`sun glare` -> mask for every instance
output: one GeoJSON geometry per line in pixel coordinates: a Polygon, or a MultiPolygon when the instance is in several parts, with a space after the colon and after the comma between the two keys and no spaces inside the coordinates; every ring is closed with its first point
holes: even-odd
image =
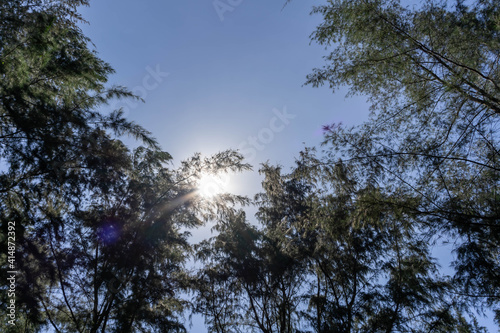
{"type": "Polygon", "coordinates": [[[223,177],[217,175],[209,174],[203,174],[198,181],[198,192],[202,197],[207,198],[211,198],[227,191],[228,180],[223,177]]]}

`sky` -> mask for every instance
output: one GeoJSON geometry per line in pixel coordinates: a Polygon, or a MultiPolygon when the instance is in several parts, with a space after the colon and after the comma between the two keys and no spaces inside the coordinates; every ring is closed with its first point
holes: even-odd
{"type": "MultiPolygon", "coordinates": [[[[323,47],[310,43],[310,36],[321,17],[309,15],[312,5],[321,1],[293,1],[284,8],[284,1],[255,1],[224,0],[240,4],[228,7],[233,11],[216,11],[213,0],[155,1],[117,1],[109,0],[92,3],[81,11],[90,24],[83,26],[84,32],[92,39],[101,58],[117,70],[108,83],[123,85],[145,99],[146,103],[124,102],[116,103],[110,107],[123,106],[128,118],[137,122],[153,133],[164,149],[178,161],[199,152],[206,155],[230,148],[246,150],[249,161],[258,170],[258,164],[267,160],[289,166],[303,147],[316,145],[322,141],[321,126],[335,122],[351,123],[366,118],[367,108],[363,99],[344,99],[345,93],[333,94],[328,87],[318,89],[303,85],[314,67],[323,66],[322,56],[328,54],[323,47]],[[289,116],[274,121],[276,113],[289,116]]],[[[239,188],[248,193],[257,191],[259,184],[248,183],[239,188]]]]}
{"type": "MultiPolygon", "coordinates": [[[[206,0],[152,1],[108,0],[91,2],[91,7],[83,7],[80,11],[89,24],[82,26],[84,33],[91,38],[101,59],[109,63],[117,72],[109,78],[109,84],[126,86],[146,102],[113,102],[108,109],[123,107],[127,117],[151,131],[164,149],[172,155],[176,164],[199,151],[205,156],[228,149],[240,149],[255,171],[231,177],[229,190],[251,196],[260,191],[261,178],[257,171],[261,162],[283,165],[285,172],[292,166],[295,158],[304,147],[318,146],[322,139],[322,126],[341,122],[346,125],[355,125],[367,120],[369,112],[365,96],[345,98],[347,90],[342,88],[334,93],[328,86],[317,88],[304,85],[307,75],[316,67],[321,67],[328,52],[324,47],[311,42],[310,35],[321,21],[320,15],[310,15],[312,7],[325,2],[293,0],[285,7],[285,0],[206,0]]],[[[192,232],[194,242],[210,236],[210,225],[192,232]]],[[[201,318],[194,318],[192,332],[206,332],[201,318]]],[[[251,208],[247,216],[253,220],[251,208]]]]}
{"type": "MultiPolygon", "coordinates": [[[[314,67],[321,67],[328,52],[324,47],[311,42],[310,35],[321,20],[320,16],[310,14],[313,5],[320,5],[322,1],[293,1],[285,6],[285,0],[224,0],[147,1],[143,2],[106,0],[91,2],[91,6],[79,10],[89,23],[82,26],[84,33],[91,38],[100,57],[115,69],[117,73],[110,77],[109,84],[124,85],[146,101],[117,101],[109,105],[108,110],[123,107],[126,116],[152,132],[164,150],[171,154],[176,164],[198,152],[206,156],[228,149],[239,149],[253,167],[253,171],[230,177],[228,189],[234,193],[252,196],[260,191],[261,178],[258,173],[260,164],[267,161],[282,165],[286,172],[293,164],[295,159],[304,147],[317,146],[322,140],[322,126],[333,123],[358,124],[368,118],[368,107],[364,97],[345,98],[347,89],[334,93],[327,87],[315,88],[303,85],[314,67]]],[[[210,235],[210,226],[192,231],[194,242],[210,235]]],[[[255,209],[249,208],[247,214],[252,221],[255,209]]]]}

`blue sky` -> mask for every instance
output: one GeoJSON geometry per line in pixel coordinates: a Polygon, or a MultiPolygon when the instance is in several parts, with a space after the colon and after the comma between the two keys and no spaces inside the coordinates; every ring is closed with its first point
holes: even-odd
{"type": "MultiPolygon", "coordinates": [[[[144,99],[146,103],[115,103],[112,107],[123,106],[128,117],[152,132],[164,149],[172,155],[177,163],[197,152],[207,155],[226,149],[245,149],[255,171],[231,178],[231,191],[251,196],[260,190],[259,164],[268,160],[289,168],[303,146],[316,146],[322,141],[321,126],[332,123],[357,124],[368,119],[368,107],[364,97],[345,98],[346,90],[340,90],[334,93],[327,87],[315,88],[303,86],[307,74],[324,63],[322,57],[328,53],[323,47],[310,42],[309,36],[322,18],[309,15],[312,7],[325,1],[293,1],[283,8],[285,0],[219,0],[148,1],[109,0],[91,2],[91,6],[80,11],[90,24],[82,27],[86,35],[92,39],[101,58],[110,63],[116,71],[108,83],[126,86],[144,99]],[[218,12],[214,6],[218,4],[222,9],[218,12]]],[[[209,227],[192,232],[195,240],[210,236],[209,227]]],[[[193,332],[205,332],[202,322],[199,318],[194,320],[193,332]]]]}
{"type": "MultiPolygon", "coordinates": [[[[86,34],[91,37],[101,58],[110,63],[117,71],[109,83],[125,85],[147,101],[143,104],[131,105],[122,102],[112,106],[123,106],[129,118],[139,123],[151,131],[165,149],[178,161],[198,152],[209,154],[230,148],[252,148],[249,137],[258,137],[259,132],[266,143],[264,148],[259,143],[255,156],[250,162],[258,168],[258,164],[267,160],[288,166],[304,145],[313,146],[321,141],[321,126],[333,122],[351,123],[366,119],[367,109],[363,98],[344,100],[345,93],[334,94],[326,87],[319,89],[302,86],[311,70],[323,63],[322,56],[328,53],[321,47],[310,43],[309,36],[321,18],[309,15],[312,5],[320,1],[293,1],[283,9],[284,1],[242,1],[230,11],[224,12],[221,20],[211,0],[193,0],[169,2],[151,1],[141,2],[111,0],[91,3],[91,7],[82,9],[83,16],[91,23],[83,27],[86,34]],[[283,113],[284,107],[294,117],[284,129],[270,137],[268,129],[276,108],[283,113]],[[159,80],[155,80],[150,71],[157,73],[159,80]]],[[[248,174],[238,185],[238,191],[253,193],[258,192],[259,181],[248,174]]]]}
{"type": "MultiPolygon", "coordinates": [[[[240,4],[222,12],[215,9],[214,0],[188,0],[171,2],[155,1],[143,2],[109,0],[91,2],[91,6],[82,8],[81,13],[90,23],[81,27],[95,45],[100,57],[111,64],[116,71],[108,83],[124,85],[144,99],[146,103],[122,102],[111,104],[109,109],[123,107],[128,117],[152,132],[164,149],[172,155],[176,164],[197,152],[208,155],[227,149],[240,149],[254,167],[254,171],[230,177],[229,191],[252,196],[260,191],[259,164],[266,161],[290,168],[300,150],[307,146],[317,146],[322,140],[322,126],[334,122],[354,124],[367,119],[368,108],[363,97],[345,99],[346,90],[333,94],[329,87],[315,88],[303,85],[312,69],[324,65],[322,57],[328,53],[324,47],[310,43],[310,35],[322,18],[309,15],[313,5],[319,5],[322,1],[292,1],[284,8],[285,1],[242,0],[240,4]],[[273,120],[279,114],[283,115],[286,111],[285,121],[273,120]]],[[[209,237],[211,225],[192,231],[194,242],[209,237]]],[[[255,209],[249,208],[246,213],[252,222],[255,209]]]]}

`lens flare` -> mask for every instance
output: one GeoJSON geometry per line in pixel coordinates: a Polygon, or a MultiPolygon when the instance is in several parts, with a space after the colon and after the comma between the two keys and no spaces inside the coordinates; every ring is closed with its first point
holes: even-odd
{"type": "Polygon", "coordinates": [[[121,231],[119,226],[116,222],[112,221],[108,221],[101,227],[98,233],[98,236],[101,242],[107,245],[110,245],[114,243],[119,239],[120,235],[120,231],[121,231]]]}

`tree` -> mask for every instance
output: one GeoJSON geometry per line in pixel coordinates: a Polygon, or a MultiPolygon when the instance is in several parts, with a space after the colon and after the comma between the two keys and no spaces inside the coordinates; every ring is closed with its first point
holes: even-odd
{"type": "Polygon", "coordinates": [[[306,150],[297,161],[297,166],[288,174],[284,174],[280,167],[264,164],[261,171],[264,175],[263,192],[256,196],[260,228],[247,224],[244,214],[235,215],[218,227],[219,234],[198,246],[198,255],[204,265],[197,274],[204,277],[198,286],[197,297],[198,311],[204,314],[211,331],[216,332],[249,331],[256,332],[463,332],[483,332],[482,328],[464,319],[463,310],[452,291],[451,283],[439,274],[437,262],[430,254],[429,236],[419,233],[413,221],[415,217],[403,209],[397,210],[386,202],[382,189],[374,185],[366,186],[350,176],[348,165],[330,165],[322,163],[312,150],[306,150]]]}
{"type": "MultiPolygon", "coordinates": [[[[3,1],[0,5],[1,24],[0,29],[0,73],[2,77],[0,85],[0,155],[4,166],[0,174],[0,215],[2,235],[7,235],[7,221],[16,221],[17,265],[22,274],[17,279],[18,314],[25,309],[30,322],[35,323],[44,320],[40,313],[40,304],[35,300],[53,277],[41,273],[40,269],[51,266],[36,236],[38,232],[51,229],[59,230],[64,222],[66,211],[76,211],[86,203],[87,193],[108,192],[110,181],[119,179],[127,165],[127,149],[115,137],[124,134],[133,135],[152,149],[159,149],[158,145],[143,128],[125,120],[119,110],[105,117],[94,110],[112,98],[133,97],[127,90],[119,87],[105,88],[107,76],[114,71],[88,47],[89,41],[76,25],[81,19],[76,11],[77,6],[86,5],[88,1],[3,1]]],[[[7,239],[2,236],[1,245],[6,249],[7,239]]],[[[2,270],[2,277],[6,278],[6,270],[2,270]]],[[[2,256],[2,268],[6,264],[2,256]]]]}
{"type": "MultiPolygon", "coordinates": [[[[0,75],[0,156],[6,167],[0,171],[0,216],[2,236],[7,235],[9,220],[16,223],[16,312],[27,330],[36,331],[49,327],[57,332],[138,331],[185,331],[179,317],[186,305],[179,294],[186,286],[184,264],[191,249],[184,229],[198,226],[208,220],[230,214],[232,203],[245,204],[246,198],[224,194],[207,203],[196,195],[197,180],[203,172],[241,171],[250,168],[236,152],[226,151],[205,159],[198,155],[182,163],[178,170],[167,167],[172,159],[143,128],[123,118],[122,110],[114,110],[107,116],[96,111],[113,98],[135,98],[126,88],[106,86],[107,77],[114,71],[90,48],[90,41],[76,25],[82,20],[77,11],[78,6],[89,4],[84,0],[13,0],[0,3],[0,75]],[[131,152],[119,138],[123,135],[131,135],[144,145],[131,152]]],[[[1,254],[2,279],[6,279],[7,256],[1,254]]],[[[22,326],[7,326],[6,331],[20,332],[22,326]]],[[[1,248],[7,248],[7,237],[1,237],[1,248]]],[[[2,293],[2,301],[8,301],[6,293],[2,293]]]]}
{"type": "Polygon", "coordinates": [[[271,216],[270,212],[280,212],[285,204],[288,210],[278,221],[286,226],[282,231],[282,237],[287,239],[285,249],[308,270],[300,274],[302,283],[299,289],[302,300],[306,302],[300,314],[301,320],[309,323],[309,327],[315,332],[397,332],[402,331],[425,332],[432,330],[443,332],[456,331],[461,327],[459,320],[461,313],[454,310],[455,301],[450,294],[450,285],[438,273],[438,266],[430,254],[428,242],[424,235],[418,235],[411,221],[413,217],[402,210],[396,211],[380,199],[384,194],[373,184],[367,186],[351,177],[347,164],[327,165],[320,163],[312,150],[306,150],[297,161],[297,167],[289,174],[281,174],[278,168],[264,167],[266,194],[261,196],[259,213],[271,216]]]}
{"type": "Polygon", "coordinates": [[[122,180],[115,182],[109,194],[95,193],[85,210],[67,212],[63,229],[57,234],[52,229],[41,235],[48,242],[48,259],[55,264],[51,268],[55,277],[55,283],[41,295],[39,300],[51,325],[59,332],[96,332],[100,331],[123,332],[149,331],[154,332],[186,332],[180,316],[188,309],[188,302],[182,299],[181,292],[188,290],[189,282],[185,265],[192,247],[187,240],[188,232],[180,230],[202,225],[206,220],[229,214],[233,210],[226,205],[232,199],[241,204],[245,201],[226,194],[224,198],[214,198],[215,202],[205,202],[196,195],[197,180],[202,172],[212,169],[220,172],[241,170],[247,166],[241,163],[241,156],[228,151],[203,160],[197,155],[185,162],[179,170],[170,170],[162,166],[170,157],[165,153],[139,148],[131,157],[132,167],[122,180]]]}
{"type": "Polygon", "coordinates": [[[259,236],[258,231],[250,226],[245,222],[245,215],[243,211],[230,216],[226,223],[222,224],[216,228],[221,232],[218,236],[203,241],[196,246],[196,259],[203,264],[194,274],[192,286],[195,296],[194,312],[204,315],[206,326],[210,332],[224,333],[229,332],[245,332],[250,322],[245,319],[247,302],[243,300],[245,291],[244,287],[245,279],[253,274],[258,262],[251,257],[256,249],[255,243],[259,236]]]}
{"type": "Polygon", "coordinates": [[[300,302],[299,290],[303,271],[299,263],[282,248],[282,244],[277,238],[248,224],[243,213],[239,213],[230,218],[220,229],[220,234],[198,246],[198,257],[204,265],[198,274],[210,278],[201,280],[205,283],[198,284],[197,294],[198,312],[203,314],[211,332],[261,332],[265,333],[276,332],[294,332],[300,324],[297,309],[300,302]]]}
{"type": "Polygon", "coordinates": [[[500,301],[499,266],[498,259],[500,252],[498,201],[497,191],[499,175],[497,126],[500,108],[499,48],[500,44],[500,6],[497,1],[477,1],[470,4],[458,0],[453,6],[446,2],[426,1],[419,7],[409,8],[394,0],[333,1],[312,11],[323,16],[323,20],[311,37],[322,45],[333,45],[334,50],[326,58],[327,65],[308,76],[308,83],[317,86],[327,82],[332,89],[348,84],[351,94],[367,95],[371,104],[372,116],[369,122],[349,130],[338,125],[327,126],[325,143],[330,147],[328,155],[321,163],[333,164],[343,162],[350,165],[350,171],[367,182],[375,181],[384,191],[395,209],[404,208],[416,216],[419,230],[426,230],[435,235],[444,235],[454,242],[457,293],[464,295],[467,302],[497,307],[500,301]],[[397,200],[402,194],[413,197],[412,202],[397,200]]]}

